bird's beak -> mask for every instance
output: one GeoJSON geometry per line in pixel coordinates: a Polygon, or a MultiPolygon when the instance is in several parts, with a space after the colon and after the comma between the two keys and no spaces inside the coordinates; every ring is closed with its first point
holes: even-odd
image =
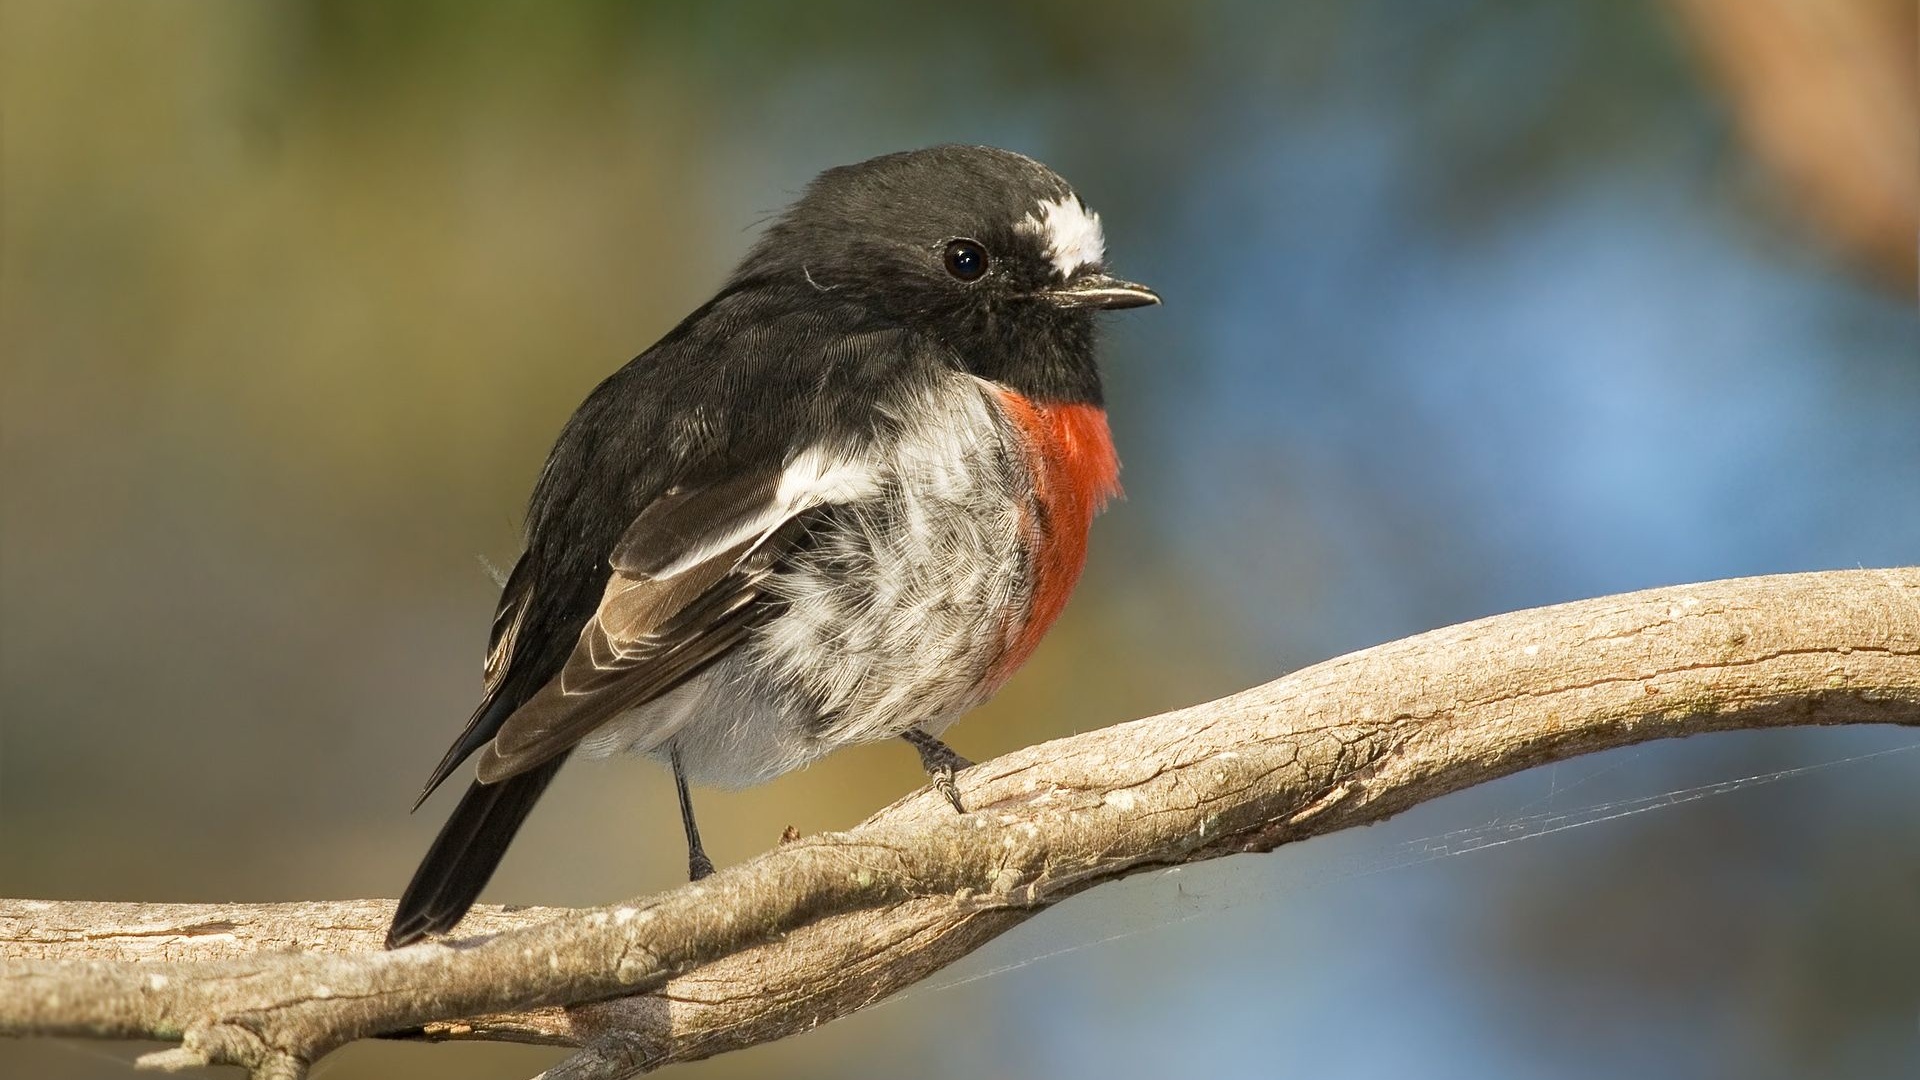
{"type": "Polygon", "coordinates": [[[1064,308],[1091,308],[1109,310],[1117,310],[1160,304],[1161,298],[1148,287],[1116,278],[1103,273],[1092,273],[1078,276],[1060,287],[1046,291],[1043,295],[1052,302],[1064,308]]]}

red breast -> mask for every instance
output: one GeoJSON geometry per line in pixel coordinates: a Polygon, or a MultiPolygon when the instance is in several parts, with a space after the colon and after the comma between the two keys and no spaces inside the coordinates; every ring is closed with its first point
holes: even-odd
{"type": "Polygon", "coordinates": [[[1024,447],[1035,490],[1033,519],[1028,523],[1034,579],[1030,606],[1012,627],[1008,647],[988,676],[993,685],[1006,680],[1028,659],[1064,607],[1083,569],[1092,519],[1119,490],[1118,463],[1104,410],[1093,404],[1039,404],[1011,390],[998,387],[1001,407],[1024,447]]]}

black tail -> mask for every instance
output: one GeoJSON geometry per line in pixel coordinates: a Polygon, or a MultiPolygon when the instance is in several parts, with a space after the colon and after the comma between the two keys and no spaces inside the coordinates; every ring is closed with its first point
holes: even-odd
{"type": "Polygon", "coordinates": [[[402,947],[430,934],[451,930],[467,912],[497,868],[512,839],[564,760],[564,756],[494,784],[472,784],[438,835],[399,902],[385,945],[390,949],[402,947]]]}

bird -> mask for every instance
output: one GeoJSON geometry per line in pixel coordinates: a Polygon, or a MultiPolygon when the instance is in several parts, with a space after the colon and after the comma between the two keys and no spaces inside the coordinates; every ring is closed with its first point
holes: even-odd
{"type": "Polygon", "coordinates": [[[523,552],[505,579],[488,641],[481,701],[426,783],[415,810],[471,757],[475,774],[400,898],[386,941],[394,949],[454,929],[487,884],[527,815],[569,757],[638,753],[666,764],[675,780],[693,881],[714,871],[695,824],[689,786],[735,789],[764,782],[851,744],[902,738],[916,749],[935,789],[964,814],[954,774],[970,764],[939,738],[954,720],[989,698],[1030,656],[1073,592],[1085,560],[1092,519],[1120,489],[1095,348],[1100,314],[1160,303],[1155,291],[1108,273],[1101,220],[1057,173],[1027,156],[993,147],[947,145],[895,153],[824,170],[759,237],[716,295],[591,391],[560,431],[528,501],[523,552]]]}

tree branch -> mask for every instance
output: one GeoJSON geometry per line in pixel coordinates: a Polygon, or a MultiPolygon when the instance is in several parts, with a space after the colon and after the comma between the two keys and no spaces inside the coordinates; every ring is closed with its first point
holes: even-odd
{"type": "Polygon", "coordinates": [[[379,952],[391,901],[254,905],[156,905],[0,901],[0,1034],[176,1039],[182,1047],[142,1059],[151,1067],[239,1064],[260,1077],[300,1077],[308,1063],[347,1041],[377,1035],[529,1041],[581,1046],[584,1051],[546,1075],[553,1080],[617,1077],[771,1040],[853,1012],[929,975],[1067,895],[1143,870],[1256,850],[1383,819],[1421,802],[1539,764],[1634,743],[1725,729],[1848,723],[1920,724],[1920,567],[1788,575],[1653,590],[1482,619],[1351,654],[1218,701],[1020,750],[962,773],[965,816],[926,790],[904,798],[850,831],[797,840],[690,886],[596,910],[479,908],[461,927],[462,939],[379,952]]]}

